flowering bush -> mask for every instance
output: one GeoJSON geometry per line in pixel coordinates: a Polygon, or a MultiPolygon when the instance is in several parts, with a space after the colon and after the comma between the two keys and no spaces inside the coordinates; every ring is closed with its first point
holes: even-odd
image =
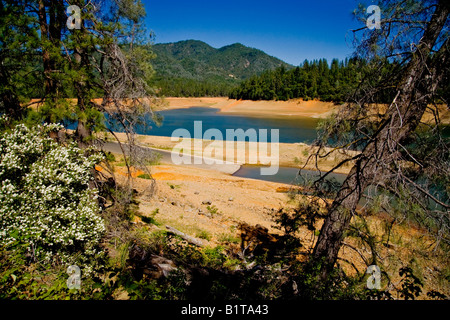
{"type": "Polygon", "coordinates": [[[99,215],[99,207],[96,200],[97,192],[89,187],[89,182],[92,178],[91,171],[94,165],[102,160],[99,155],[87,156],[74,143],[63,147],[48,136],[49,132],[61,129],[59,125],[45,125],[28,128],[23,125],[18,125],[11,132],[0,134],[0,246],[10,247],[19,244],[25,244],[31,257],[39,261],[71,263],[88,259],[97,254],[99,242],[105,229],[103,220],[99,215]]]}

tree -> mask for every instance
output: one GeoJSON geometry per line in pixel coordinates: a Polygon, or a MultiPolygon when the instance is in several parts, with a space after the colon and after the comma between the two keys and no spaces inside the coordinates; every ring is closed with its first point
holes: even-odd
{"type": "MultiPolygon", "coordinates": [[[[321,264],[319,278],[323,280],[327,279],[335,266],[341,246],[352,217],[357,216],[357,206],[365,191],[371,186],[391,197],[390,207],[382,207],[390,213],[395,205],[393,200],[409,205],[403,214],[413,214],[420,222],[432,221],[428,228],[436,234],[438,240],[449,244],[449,141],[441,136],[437,89],[441,84],[450,60],[448,35],[449,19],[449,4],[445,1],[399,1],[384,0],[379,2],[383,13],[382,29],[373,31],[366,30],[357,52],[360,57],[363,52],[369,60],[370,77],[362,81],[349,104],[323,126],[320,144],[322,147],[332,139],[339,144],[341,150],[361,150],[356,156],[350,156],[315,182],[318,191],[326,176],[337,168],[351,161],[355,164],[342,186],[336,190],[334,200],[327,206],[328,212],[313,252],[312,260],[321,264]],[[394,96],[387,108],[376,104],[379,94],[393,89],[394,96]],[[433,120],[422,125],[421,121],[428,107],[433,116],[433,120]],[[396,62],[396,68],[385,68],[388,59],[396,62]]],[[[323,156],[320,150],[315,157],[323,156]]]]}
{"type": "Polygon", "coordinates": [[[24,13],[30,9],[28,4],[20,1],[0,1],[0,109],[0,113],[8,114],[10,121],[22,119],[26,113],[26,106],[23,106],[24,100],[24,96],[32,95],[37,93],[34,89],[38,88],[34,82],[41,82],[41,78],[36,70],[36,66],[37,52],[39,45],[37,29],[38,29],[37,17],[24,13]]]}
{"type": "Polygon", "coordinates": [[[49,1],[40,0],[24,1],[2,0],[0,5],[2,24],[1,28],[2,38],[0,45],[0,81],[3,85],[0,91],[1,109],[12,118],[18,119],[25,114],[27,103],[33,98],[40,98],[42,104],[39,109],[39,116],[32,116],[46,122],[58,122],[64,119],[71,119],[78,122],[77,137],[81,144],[89,143],[92,132],[105,129],[105,120],[102,116],[106,106],[125,107],[134,111],[120,116],[127,116],[138,110],[140,114],[151,111],[153,89],[149,85],[153,72],[150,61],[154,58],[150,48],[151,36],[143,26],[145,11],[141,2],[137,0],[123,0],[91,1],[79,0],[70,2],[61,0],[49,1]],[[68,16],[65,11],[69,5],[77,5],[81,12],[81,28],[68,29],[66,23],[68,16]],[[93,98],[103,98],[104,104],[95,102],[93,98]],[[76,103],[69,103],[68,98],[77,98],[76,103]],[[26,87],[36,88],[32,93],[26,87]]]}
{"type": "MultiPolygon", "coordinates": [[[[157,122],[161,121],[153,111],[153,106],[156,102],[154,89],[150,86],[153,73],[151,62],[154,56],[151,50],[152,34],[144,29],[145,10],[140,0],[75,1],[13,0],[2,0],[0,6],[0,31],[2,35],[0,42],[0,113],[8,115],[9,127],[13,123],[24,119],[32,123],[60,123],[70,121],[77,123],[75,132],[65,137],[77,140],[79,147],[86,148],[93,144],[102,145],[104,141],[104,135],[95,134],[109,132],[114,135],[113,127],[126,133],[128,143],[121,145],[128,171],[131,172],[131,165],[138,167],[150,174],[146,161],[134,145],[135,125],[144,121],[146,115],[150,114],[157,122]],[[65,11],[69,5],[76,5],[80,10],[81,18],[80,28],[69,29],[66,24],[69,15],[65,11]],[[37,97],[39,99],[38,108],[27,109],[37,97]]],[[[132,180],[129,174],[128,192],[132,192],[132,180]]],[[[97,178],[101,179],[102,173],[97,172],[97,178]]],[[[125,201],[131,201],[131,197],[124,197],[125,201]]],[[[115,174],[106,168],[111,175],[115,174]]]]}
{"type": "Polygon", "coordinates": [[[316,98],[326,101],[331,101],[340,102],[348,91],[356,88],[361,71],[354,67],[354,63],[339,63],[336,58],[333,62],[333,69],[330,70],[326,59],[321,59],[310,62],[306,61],[300,66],[290,70],[280,68],[273,70],[268,70],[259,75],[242,82],[239,86],[230,91],[229,97],[235,99],[266,100],[285,100],[299,98],[305,99],[316,98]],[[345,73],[346,77],[340,75],[345,73]],[[340,90],[335,90],[337,86],[340,90]]]}

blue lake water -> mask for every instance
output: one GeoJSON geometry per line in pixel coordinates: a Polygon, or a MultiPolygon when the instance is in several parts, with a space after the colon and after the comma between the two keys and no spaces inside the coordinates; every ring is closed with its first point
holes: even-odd
{"type": "MultiPolygon", "coordinates": [[[[138,125],[135,129],[138,134],[170,137],[175,130],[180,128],[188,130],[192,138],[194,138],[194,121],[202,121],[202,134],[209,129],[218,129],[222,134],[223,140],[227,140],[226,133],[226,129],[242,129],[246,131],[249,129],[255,129],[258,135],[258,141],[260,134],[260,129],[268,129],[267,138],[271,143],[271,133],[270,129],[279,129],[279,142],[284,143],[298,143],[296,142],[310,143],[314,141],[316,137],[316,128],[319,120],[308,118],[269,118],[251,117],[223,114],[218,113],[219,109],[200,107],[193,107],[184,109],[174,109],[157,112],[164,117],[162,125],[158,128],[148,116],[145,120],[146,126],[138,125]]],[[[114,130],[121,131],[119,126],[114,126],[114,130]]]]}
{"type": "MultiPolygon", "coordinates": [[[[281,183],[296,185],[303,185],[306,180],[316,179],[319,177],[319,173],[315,171],[305,170],[301,170],[301,175],[299,175],[299,169],[290,167],[280,167],[277,174],[269,176],[262,176],[261,173],[260,167],[256,166],[251,166],[245,165],[232,176],[248,178],[281,183]]],[[[341,184],[345,181],[346,175],[342,174],[332,173],[327,178],[327,180],[333,179],[337,182],[341,184]]]]}
{"type": "MultiPolygon", "coordinates": [[[[158,112],[163,118],[162,126],[157,127],[149,117],[143,119],[146,126],[140,125],[136,126],[135,131],[139,134],[171,137],[174,131],[181,128],[188,130],[192,138],[194,138],[194,121],[202,121],[202,133],[209,129],[218,129],[222,134],[224,140],[226,140],[226,129],[242,129],[246,131],[249,129],[256,129],[259,138],[259,129],[268,129],[268,142],[271,142],[271,134],[270,129],[278,129],[280,134],[279,138],[279,142],[284,143],[311,143],[316,139],[317,135],[316,128],[320,119],[292,117],[274,118],[254,117],[224,114],[218,113],[219,109],[202,107],[190,107],[192,108],[166,110],[158,112]]],[[[446,138],[450,137],[450,126],[443,127],[443,136],[446,138]]],[[[114,125],[110,128],[119,133],[123,130],[120,125],[114,125]]],[[[76,129],[76,123],[70,123],[65,126],[70,129],[76,129]]]]}
{"type": "MultiPolygon", "coordinates": [[[[162,125],[157,127],[149,117],[143,119],[147,126],[139,125],[135,128],[137,134],[160,136],[172,136],[173,132],[178,129],[186,129],[194,139],[194,124],[197,120],[202,122],[202,133],[209,129],[217,129],[221,132],[224,139],[226,140],[226,129],[242,129],[246,131],[254,128],[257,132],[261,129],[268,129],[268,142],[270,142],[270,129],[278,129],[280,134],[279,138],[279,142],[284,143],[311,143],[315,140],[317,135],[316,128],[319,122],[319,119],[293,117],[273,118],[254,117],[224,114],[218,113],[219,109],[200,107],[193,107],[184,109],[172,109],[159,112],[163,119],[162,125]]],[[[306,179],[313,179],[318,177],[318,173],[313,171],[302,170],[300,177],[298,168],[280,167],[277,174],[270,176],[261,176],[261,167],[244,165],[233,175],[238,177],[249,178],[282,183],[298,185],[304,184],[306,179]]],[[[340,174],[332,174],[328,177],[341,184],[345,181],[346,175],[340,174]]],[[[443,136],[447,139],[450,135],[450,125],[443,127],[443,136]]],[[[114,126],[110,129],[120,132],[120,126],[114,126]]],[[[74,124],[71,125],[75,128],[74,124]]]]}

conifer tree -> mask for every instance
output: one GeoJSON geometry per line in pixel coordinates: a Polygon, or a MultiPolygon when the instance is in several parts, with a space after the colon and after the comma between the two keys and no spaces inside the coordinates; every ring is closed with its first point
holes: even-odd
{"type": "MultiPolygon", "coordinates": [[[[349,155],[337,168],[353,160],[354,165],[342,186],[334,191],[334,201],[327,206],[328,213],[313,252],[313,261],[320,264],[320,280],[328,279],[333,270],[341,247],[352,218],[358,216],[357,205],[362,197],[380,202],[380,196],[388,199],[382,202],[382,209],[396,218],[407,217],[418,222],[434,235],[438,243],[448,246],[450,225],[449,220],[449,139],[443,137],[437,104],[443,99],[437,89],[441,87],[447,71],[450,57],[448,34],[450,8],[447,1],[407,1],[382,0],[380,4],[384,17],[381,30],[365,30],[356,54],[368,62],[361,65],[368,72],[359,85],[350,103],[324,125],[321,146],[325,145],[331,139],[337,142],[342,151],[352,149],[362,151],[356,155],[349,155]],[[367,197],[363,193],[370,187],[376,188],[379,193],[378,199],[367,197]],[[434,116],[433,121],[422,122],[423,116],[427,108],[434,116]],[[380,103],[381,97],[389,98],[390,102],[386,108],[380,103]],[[397,57],[394,62],[388,63],[388,58],[397,57]]],[[[324,192],[322,182],[329,172],[315,182],[318,193],[325,197],[332,195],[324,192]]],[[[348,67],[354,70],[359,59],[348,61],[348,67]]],[[[376,264],[376,253],[371,263],[376,264]]]]}

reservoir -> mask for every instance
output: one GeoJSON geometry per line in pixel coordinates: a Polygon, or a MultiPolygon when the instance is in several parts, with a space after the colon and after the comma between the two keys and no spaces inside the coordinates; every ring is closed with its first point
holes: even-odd
{"type": "MultiPolygon", "coordinates": [[[[280,134],[279,139],[279,143],[303,143],[310,144],[316,139],[317,135],[316,129],[320,119],[305,117],[287,117],[287,116],[276,118],[252,117],[248,116],[224,114],[219,113],[220,109],[204,107],[189,107],[191,108],[166,110],[158,112],[163,118],[162,125],[158,127],[148,115],[142,121],[145,125],[139,124],[135,126],[136,133],[145,135],[164,136],[171,137],[173,132],[177,129],[186,129],[191,133],[191,137],[194,137],[194,121],[202,121],[202,126],[203,132],[209,129],[219,129],[226,140],[226,129],[242,129],[245,131],[252,129],[258,130],[263,129],[268,129],[268,142],[270,142],[271,134],[270,129],[278,129],[280,134]]],[[[123,128],[119,124],[112,122],[110,129],[117,132],[123,132],[123,128]]],[[[443,136],[446,138],[450,137],[450,126],[443,126],[443,136]]],[[[66,120],[64,124],[68,129],[76,129],[76,122],[68,123],[66,120]]],[[[104,115],[108,118],[107,114],[104,115]]]]}
{"type": "MultiPolygon", "coordinates": [[[[143,118],[143,122],[147,125],[137,125],[135,128],[137,134],[171,137],[174,130],[182,128],[190,131],[192,139],[194,136],[194,121],[202,121],[202,126],[203,132],[209,129],[219,129],[226,140],[226,129],[242,129],[246,131],[249,129],[255,129],[258,133],[260,129],[268,129],[267,137],[269,142],[271,142],[271,133],[270,129],[278,129],[280,134],[279,139],[279,143],[312,143],[316,138],[316,128],[320,119],[301,117],[265,118],[223,114],[218,113],[219,109],[203,107],[190,107],[192,108],[166,110],[158,112],[164,119],[160,127],[156,126],[150,117],[143,118]]],[[[113,130],[119,132],[123,131],[119,125],[113,124],[113,130]]]]}
{"type": "MultiPolygon", "coordinates": [[[[259,166],[255,166],[243,165],[233,176],[267,181],[281,183],[296,185],[304,185],[306,180],[317,179],[319,176],[319,172],[315,171],[307,170],[301,170],[301,174],[299,176],[300,168],[284,167],[280,167],[277,174],[269,176],[265,176],[261,175],[261,171],[259,166]]],[[[333,179],[337,182],[341,184],[345,181],[346,175],[342,174],[332,173],[327,178],[327,180],[333,179]]]]}

